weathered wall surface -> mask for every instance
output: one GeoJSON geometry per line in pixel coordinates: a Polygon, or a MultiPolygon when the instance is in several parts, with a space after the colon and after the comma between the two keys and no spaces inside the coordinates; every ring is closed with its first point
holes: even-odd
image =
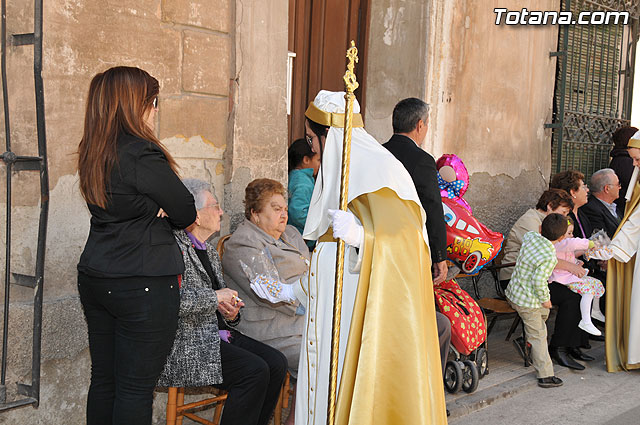
{"type": "Polygon", "coordinates": [[[426,88],[427,60],[426,56],[429,22],[429,3],[421,0],[371,0],[371,20],[368,49],[368,63],[366,87],[367,93],[367,102],[365,116],[367,130],[382,143],[386,142],[392,134],[391,114],[395,105],[399,100],[409,97],[424,98],[426,88]]]}
{"type": "Polygon", "coordinates": [[[366,126],[379,141],[386,141],[391,133],[391,112],[397,100],[410,96],[423,97],[431,106],[429,133],[423,147],[436,158],[445,153],[455,153],[463,159],[471,176],[470,188],[465,197],[472,206],[476,215],[494,230],[506,232],[520,214],[534,203],[548,182],[551,162],[551,131],[544,129],[544,124],[551,121],[556,59],[549,57],[549,52],[556,51],[558,27],[496,26],[493,9],[499,7],[511,10],[558,10],[560,3],[556,0],[534,2],[470,0],[452,2],[436,0],[427,3],[395,0],[373,0],[367,92],[366,126]],[[374,56],[374,52],[385,55],[390,61],[374,56]]]}
{"type": "Polygon", "coordinates": [[[235,22],[237,35],[235,42],[236,72],[232,81],[233,123],[229,136],[234,141],[226,153],[226,173],[225,200],[230,218],[232,231],[242,221],[244,192],[247,183],[256,178],[267,177],[280,181],[287,187],[287,156],[288,138],[286,107],[286,73],[288,46],[288,2],[273,0],[237,1],[235,22]]]}
{"type": "MultiPolygon", "coordinates": [[[[50,0],[44,7],[44,81],[51,195],[45,276],[41,403],[38,410],[29,407],[0,413],[0,423],[15,424],[83,424],[89,369],[86,328],[76,289],[76,265],[88,233],[89,215],[78,189],[75,153],[82,131],[86,92],[92,76],[114,65],[140,66],[159,80],[161,85],[156,133],[180,164],[182,177],[196,177],[212,182],[225,212],[221,233],[229,233],[231,218],[241,215],[245,184],[255,177],[272,177],[286,183],[286,162],[287,134],[285,105],[288,7],[286,2],[251,0],[114,0],[110,2],[50,0]]],[[[9,47],[8,64],[13,150],[20,154],[36,155],[34,110],[33,55],[28,46],[9,47]]],[[[34,273],[39,191],[37,175],[18,175],[14,176],[12,271],[34,273]]],[[[9,400],[15,395],[15,382],[29,382],[31,357],[32,291],[21,287],[12,287],[8,386],[9,400]]],[[[18,0],[7,3],[8,34],[32,32],[33,1],[18,0]]],[[[155,407],[154,422],[164,423],[163,395],[155,407]]],[[[4,199],[5,178],[0,175],[0,200],[4,199]]],[[[0,225],[1,245],[5,239],[3,219],[0,225]]],[[[4,132],[0,133],[0,143],[4,145],[4,132]]],[[[7,205],[0,203],[1,212],[7,205]]]]}

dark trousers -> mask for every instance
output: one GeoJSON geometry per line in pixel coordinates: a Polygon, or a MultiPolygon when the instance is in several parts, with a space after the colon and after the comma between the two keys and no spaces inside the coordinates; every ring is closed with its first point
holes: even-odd
{"type": "Polygon", "coordinates": [[[78,288],[88,326],[89,344],[91,359],[91,381],[87,403],[87,425],[150,425],[152,421],[152,410],[153,392],[173,343],[177,326],[179,303],[178,281],[176,276],[123,278],[117,279],[97,278],[78,273],[78,288]]]}
{"type": "Polygon", "coordinates": [[[221,421],[221,425],[267,425],[275,408],[287,370],[287,359],[281,352],[265,344],[237,332],[233,331],[230,343],[220,342],[220,350],[222,367],[223,383],[214,386],[228,391],[228,397],[225,403],[221,421]]]}
{"type": "Polygon", "coordinates": [[[436,310],[437,327],[441,360],[442,372],[444,378],[445,369],[450,346],[451,336],[451,324],[449,319],[443,314],[436,310]]]}
{"type": "Polygon", "coordinates": [[[577,347],[581,346],[588,341],[585,332],[578,328],[578,324],[581,319],[580,305],[581,297],[580,295],[571,291],[568,287],[557,282],[553,282],[549,284],[551,300],[552,304],[558,307],[554,330],[549,346],[553,348],[564,347],[577,347]]]}

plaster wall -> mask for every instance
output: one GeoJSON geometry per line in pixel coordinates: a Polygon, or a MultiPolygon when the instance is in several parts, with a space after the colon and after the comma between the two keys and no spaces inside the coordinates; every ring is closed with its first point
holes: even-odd
{"type": "Polygon", "coordinates": [[[541,10],[559,10],[559,1],[467,0],[453,2],[434,0],[425,3],[399,0],[372,0],[372,19],[369,43],[366,126],[379,141],[386,141],[391,134],[391,113],[396,102],[406,97],[413,96],[425,99],[431,106],[428,135],[422,147],[436,158],[445,153],[455,153],[464,161],[471,177],[471,184],[465,197],[474,209],[475,215],[496,231],[506,232],[521,213],[533,205],[548,182],[551,164],[551,131],[543,127],[551,121],[556,62],[549,54],[557,49],[557,26],[496,26],[494,8],[541,10]]]}
{"type": "MultiPolygon", "coordinates": [[[[79,193],[74,155],[82,134],[86,93],[92,76],[114,65],[141,66],[160,81],[159,111],[156,122],[156,134],[180,164],[182,177],[194,177],[213,182],[218,199],[227,213],[223,219],[221,234],[230,232],[230,217],[241,215],[245,184],[255,177],[274,177],[286,184],[287,125],[285,107],[288,5],[274,0],[114,0],[107,2],[92,0],[52,0],[44,3],[44,86],[50,178],[50,201],[44,291],[41,399],[40,408],[27,407],[0,413],[0,424],[33,423],[62,424],[83,423],[89,378],[88,345],[84,320],[76,289],[76,265],[89,231],[89,213],[79,193]]],[[[17,154],[36,155],[33,74],[33,54],[28,46],[10,46],[7,59],[12,147],[17,154]]],[[[28,172],[13,176],[12,228],[12,271],[33,275],[39,207],[38,177],[28,172]]],[[[8,400],[16,398],[16,382],[30,382],[32,310],[32,290],[12,285],[10,306],[8,400]]],[[[7,29],[9,34],[32,32],[33,1],[18,0],[7,3],[7,29]]],[[[164,423],[163,401],[155,404],[154,423],[164,423]]],[[[5,176],[0,176],[0,201],[5,199],[5,176]]],[[[5,245],[4,218],[0,220],[0,244],[5,245]]],[[[3,125],[5,116],[0,110],[0,120],[3,125]]],[[[6,142],[1,131],[0,144],[6,142]]],[[[0,259],[4,265],[4,249],[0,259]]],[[[7,203],[0,203],[3,212],[7,203]]]]}

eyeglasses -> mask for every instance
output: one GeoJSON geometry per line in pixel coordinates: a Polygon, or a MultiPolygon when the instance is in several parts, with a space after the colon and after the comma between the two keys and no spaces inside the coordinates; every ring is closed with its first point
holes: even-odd
{"type": "Polygon", "coordinates": [[[152,105],[153,103],[153,108],[156,109],[158,108],[158,99],[157,95],[154,99],[152,105]]]}
{"type": "Polygon", "coordinates": [[[313,138],[311,136],[305,135],[305,138],[308,144],[310,149],[313,151],[313,138]]]}
{"type": "Polygon", "coordinates": [[[605,185],[607,186],[613,186],[619,188],[621,188],[621,184],[618,182],[619,183],[610,184],[605,185]]]}
{"type": "Polygon", "coordinates": [[[216,204],[205,205],[202,209],[213,208],[215,212],[216,211],[220,211],[221,209],[218,203],[214,203],[216,204]]]}

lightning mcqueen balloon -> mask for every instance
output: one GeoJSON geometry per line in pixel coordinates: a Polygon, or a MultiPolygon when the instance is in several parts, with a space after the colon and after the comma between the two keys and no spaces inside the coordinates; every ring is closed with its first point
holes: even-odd
{"type": "Polygon", "coordinates": [[[447,248],[448,258],[459,266],[464,273],[471,274],[478,272],[482,267],[493,259],[500,251],[504,237],[501,233],[492,231],[482,224],[457,202],[446,197],[442,197],[445,222],[447,226],[447,248]]]}

